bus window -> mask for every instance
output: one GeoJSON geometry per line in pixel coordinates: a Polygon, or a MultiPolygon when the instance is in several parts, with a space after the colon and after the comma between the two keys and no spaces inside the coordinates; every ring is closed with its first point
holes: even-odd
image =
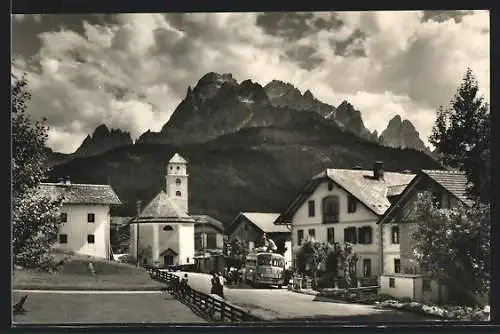
{"type": "Polygon", "coordinates": [[[272,262],[272,266],[279,267],[284,267],[285,263],[284,259],[279,257],[273,257],[272,262]]]}
{"type": "Polygon", "coordinates": [[[258,265],[271,265],[271,262],[272,258],[271,254],[262,254],[258,256],[258,262],[257,260],[258,265]]]}

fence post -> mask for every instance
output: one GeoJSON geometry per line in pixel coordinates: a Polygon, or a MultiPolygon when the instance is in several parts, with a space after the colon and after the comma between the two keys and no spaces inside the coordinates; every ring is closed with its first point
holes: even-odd
{"type": "Polygon", "coordinates": [[[225,317],[225,312],[226,304],[223,302],[221,302],[221,321],[224,321],[225,317]]]}

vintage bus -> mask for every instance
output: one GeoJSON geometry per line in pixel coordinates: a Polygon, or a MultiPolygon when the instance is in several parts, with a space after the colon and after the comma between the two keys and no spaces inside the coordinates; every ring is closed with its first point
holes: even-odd
{"type": "Polygon", "coordinates": [[[281,288],[284,283],[285,259],[283,255],[269,252],[260,252],[247,255],[245,262],[245,265],[243,277],[243,281],[249,283],[254,286],[261,285],[265,285],[269,286],[273,285],[281,288]]]}

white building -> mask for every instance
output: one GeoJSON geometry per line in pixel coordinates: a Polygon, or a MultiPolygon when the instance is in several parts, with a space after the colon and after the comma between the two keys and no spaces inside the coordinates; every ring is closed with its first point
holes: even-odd
{"type": "Polygon", "coordinates": [[[141,264],[145,266],[163,267],[174,265],[194,264],[195,248],[194,242],[195,238],[195,219],[188,214],[188,184],[187,161],[177,153],[168,162],[167,168],[165,190],[160,191],[140,212],[139,219],[135,219],[131,222],[130,249],[133,256],[137,258],[136,243],[138,243],[139,253],[138,257],[141,264]]]}
{"type": "Polygon", "coordinates": [[[111,258],[110,233],[110,206],[122,204],[110,185],[82,184],[72,184],[68,177],[64,182],[54,183],[40,183],[40,190],[44,195],[53,198],[63,196],[61,212],[61,225],[59,229],[57,241],[54,247],[75,252],[75,253],[102,258],[111,258]]]}
{"type": "Polygon", "coordinates": [[[415,178],[415,174],[390,172],[384,172],[382,162],[375,162],[372,170],[350,169],[328,169],[315,176],[289,205],[280,218],[278,222],[291,225],[292,234],[292,257],[295,258],[295,254],[304,240],[309,237],[317,241],[333,244],[337,242],[342,245],[347,242],[353,244],[353,250],[360,257],[356,269],[358,277],[377,277],[382,273],[381,228],[377,223],[391,205],[391,201],[398,196],[411,181],[415,178]]]}
{"type": "Polygon", "coordinates": [[[383,260],[383,271],[380,281],[380,292],[397,297],[408,297],[415,300],[425,302],[444,302],[448,297],[448,288],[429,278],[428,273],[420,269],[413,255],[414,242],[413,233],[416,228],[416,223],[409,223],[401,224],[404,218],[411,214],[411,208],[420,192],[428,191],[432,193],[440,209],[450,209],[459,205],[473,205],[466,195],[467,179],[464,173],[456,171],[422,170],[417,175],[386,212],[384,216],[378,222],[380,227],[384,232],[384,238],[382,244],[383,260]]]}

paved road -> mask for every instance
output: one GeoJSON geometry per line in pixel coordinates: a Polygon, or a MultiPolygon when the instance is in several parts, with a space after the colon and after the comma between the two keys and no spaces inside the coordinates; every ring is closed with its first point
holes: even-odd
{"type": "MultiPolygon", "coordinates": [[[[411,321],[433,321],[435,320],[411,313],[392,310],[378,309],[373,306],[359,304],[343,303],[337,303],[325,300],[324,298],[302,294],[283,289],[235,289],[225,288],[224,293],[227,300],[231,303],[240,306],[254,314],[265,319],[278,319],[283,320],[300,319],[305,320],[312,317],[316,319],[321,319],[337,321],[388,321],[392,322],[411,321]]],[[[196,273],[188,273],[189,284],[192,288],[205,293],[209,293],[211,285],[209,275],[196,273]]],[[[176,274],[183,275],[183,273],[177,272],[176,274]]]]}

